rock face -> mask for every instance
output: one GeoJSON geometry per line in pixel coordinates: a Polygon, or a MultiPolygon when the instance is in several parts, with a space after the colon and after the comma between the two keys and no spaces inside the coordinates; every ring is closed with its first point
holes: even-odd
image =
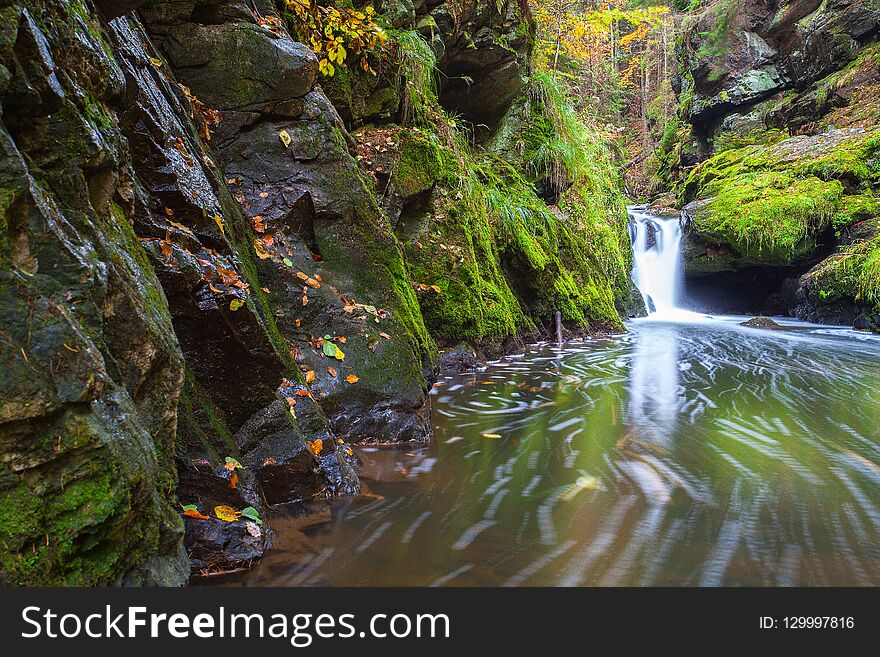
{"type": "Polygon", "coordinates": [[[815,321],[852,324],[869,329],[880,300],[880,281],[872,267],[878,244],[875,218],[880,212],[876,194],[880,181],[876,166],[880,141],[880,52],[875,42],[880,30],[880,3],[873,0],[751,2],[716,2],[687,16],[678,45],[680,115],[698,146],[682,144],[676,167],[680,167],[677,199],[691,220],[685,247],[686,271],[690,277],[741,277],[747,272],[763,278],[757,287],[763,290],[804,277],[770,293],[764,306],[815,321]]]}
{"type": "Polygon", "coordinates": [[[459,116],[478,140],[484,140],[492,134],[512,103],[523,95],[526,85],[535,26],[527,2],[523,0],[504,0],[500,2],[486,3],[469,0],[450,2],[439,0],[385,0],[376,7],[391,20],[394,26],[409,33],[396,48],[399,64],[380,68],[378,77],[364,76],[345,70],[321,83],[350,127],[357,127],[365,123],[406,122],[412,109],[405,101],[406,91],[401,88],[401,72],[408,67],[410,58],[425,61],[425,55],[414,41],[415,34],[426,45],[428,57],[434,59],[439,73],[439,95],[443,107],[459,116]]]}

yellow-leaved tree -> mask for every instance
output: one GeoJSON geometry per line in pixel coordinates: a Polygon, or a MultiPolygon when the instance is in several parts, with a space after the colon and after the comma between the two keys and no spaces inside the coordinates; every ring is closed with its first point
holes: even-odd
{"type": "Polygon", "coordinates": [[[376,20],[376,13],[373,7],[368,5],[361,10],[353,8],[338,8],[328,3],[320,3],[316,0],[286,0],[286,4],[290,11],[298,35],[313,49],[319,59],[319,69],[322,74],[329,77],[334,75],[338,67],[345,67],[350,56],[364,72],[375,73],[370,63],[371,52],[385,42],[385,33],[376,20]]]}

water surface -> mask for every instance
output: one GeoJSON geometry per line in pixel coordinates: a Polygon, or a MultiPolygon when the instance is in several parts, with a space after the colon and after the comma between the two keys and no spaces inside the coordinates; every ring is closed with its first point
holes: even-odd
{"type": "Polygon", "coordinates": [[[783,332],[739,327],[740,317],[692,322],[634,321],[626,334],[556,346],[536,345],[524,354],[493,363],[483,372],[443,377],[433,390],[435,439],[430,446],[412,450],[360,450],[367,495],[356,499],[291,505],[274,518],[275,546],[260,563],[229,583],[263,585],[879,585],[880,576],[880,340],[844,329],[797,324],[806,330],[783,332]]]}

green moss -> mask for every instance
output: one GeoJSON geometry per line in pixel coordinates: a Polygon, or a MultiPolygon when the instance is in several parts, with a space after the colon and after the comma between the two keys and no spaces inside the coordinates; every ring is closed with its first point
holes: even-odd
{"type": "Polygon", "coordinates": [[[873,191],[869,190],[860,194],[849,196],[844,196],[838,206],[837,210],[833,216],[831,222],[834,228],[838,230],[872,217],[880,216],[880,201],[873,191]]]}
{"type": "Polygon", "coordinates": [[[852,299],[857,302],[863,303],[875,312],[880,312],[880,232],[874,238],[846,246],[839,252],[823,261],[811,274],[814,291],[821,302],[831,302],[841,299],[852,299]]]}
{"type": "Polygon", "coordinates": [[[431,188],[435,181],[441,179],[445,170],[444,157],[451,158],[438,143],[419,131],[402,131],[399,135],[399,156],[393,172],[394,183],[397,190],[403,197],[408,197],[425,191],[431,188]]]}
{"type": "Polygon", "coordinates": [[[815,177],[799,179],[782,172],[746,173],[712,182],[714,193],[706,205],[693,214],[696,229],[708,239],[732,246],[743,257],[764,262],[785,262],[808,253],[815,246],[814,237],[828,225],[842,196],[842,185],[836,181],[825,182],[815,177]]]}

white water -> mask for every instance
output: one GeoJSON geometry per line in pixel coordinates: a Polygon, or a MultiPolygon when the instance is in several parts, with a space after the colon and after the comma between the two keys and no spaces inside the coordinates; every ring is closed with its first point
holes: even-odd
{"type": "Polygon", "coordinates": [[[642,207],[632,206],[627,209],[631,217],[630,228],[634,260],[632,278],[643,296],[650,319],[666,319],[679,320],[700,318],[699,314],[682,309],[679,304],[683,276],[681,250],[682,232],[678,217],[663,217],[653,214],[642,207]]]}

